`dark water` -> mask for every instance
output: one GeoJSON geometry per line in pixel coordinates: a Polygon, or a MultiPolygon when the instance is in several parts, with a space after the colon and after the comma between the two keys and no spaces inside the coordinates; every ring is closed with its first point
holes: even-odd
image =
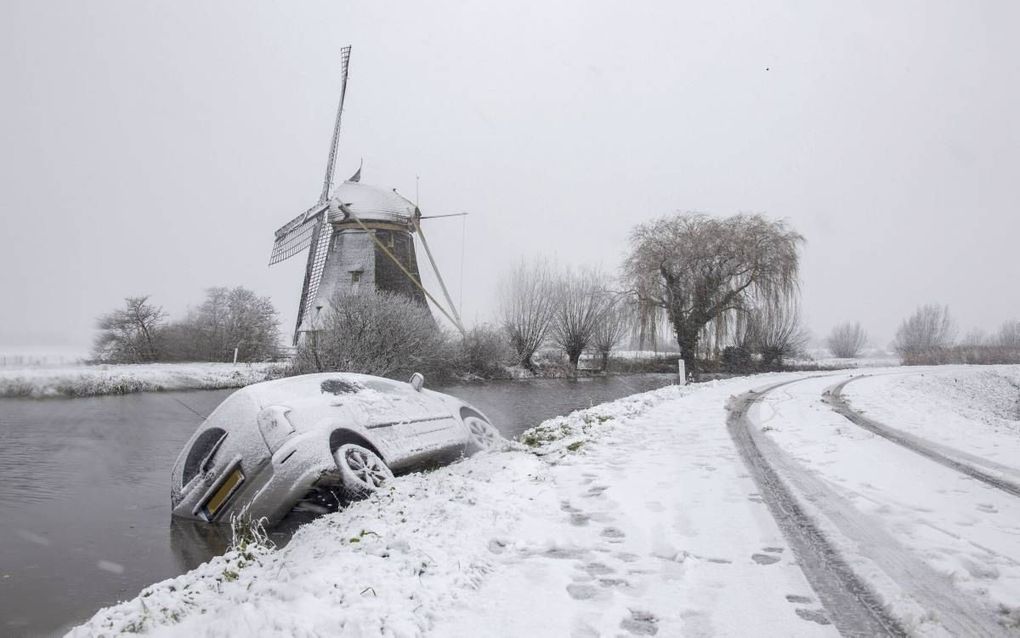
{"type": "MultiPolygon", "coordinates": [[[[84,620],[101,607],[135,596],[144,586],[188,570],[223,549],[228,539],[207,526],[171,524],[169,513],[169,471],[180,449],[202,419],[194,413],[209,414],[232,390],[181,392],[47,401],[0,399],[0,636],[47,635],[60,632],[84,620]]],[[[513,381],[437,388],[480,407],[509,438],[554,415],[670,384],[672,375],[637,375],[594,379],[513,381]]]]}

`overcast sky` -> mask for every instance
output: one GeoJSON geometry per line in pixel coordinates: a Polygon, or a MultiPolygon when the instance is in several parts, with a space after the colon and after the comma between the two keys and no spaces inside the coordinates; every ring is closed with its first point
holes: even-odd
{"type": "Polygon", "coordinates": [[[841,320],[858,319],[885,346],[899,321],[921,303],[948,303],[964,331],[1020,317],[1017,249],[1020,226],[1020,4],[1013,2],[548,2],[458,2],[5,2],[0,27],[0,198],[3,244],[0,250],[0,345],[88,346],[96,316],[118,305],[124,296],[144,294],[179,316],[212,285],[244,285],[272,298],[291,330],[305,262],[301,257],[267,268],[274,230],[317,200],[339,91],[339,49],[354,45],[337,175],[343,180],[364,160],[363,181],[414,196],[417,175],[425,214],[469,211],[469,218],[429,221],[425,231],[469,323],[492,319],[495,281],[516,259],[541,254],[616,271],[633,225],[674,211],[757,212],[789,220],[805,237],[801,285],[807,322],[819,337],[841,320]]]}

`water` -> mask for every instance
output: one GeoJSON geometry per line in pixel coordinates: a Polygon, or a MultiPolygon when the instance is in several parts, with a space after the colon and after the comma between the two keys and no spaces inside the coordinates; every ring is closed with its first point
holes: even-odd
{"type": "MultiPolygon", "coordinates": [[[[208,414],[231,390],[179,392],[47,401],[0,399],[0,635],[47,635],[58,633],[91,616],[97,609],[134,596],[146,585],[185,572],[224,549],[228,539],[214,527],[169,521],[169,471],[181,448],[200,422],[198,414],[208,414]]],[[[636,375],[606,378],[533,380],[450,386],[437,389],[462,398],[485,412],[509,438],[545,419],[602,402],[667,385],[672,375],[636,375]]],[[[277,540],[286,541],[287,530],[281,530],[277,540]]]]}

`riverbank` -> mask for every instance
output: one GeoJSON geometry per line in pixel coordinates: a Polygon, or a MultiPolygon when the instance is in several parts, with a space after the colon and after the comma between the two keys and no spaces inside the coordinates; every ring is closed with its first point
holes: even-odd
{"type": "Polygon", "coordinates": [[[250,542],[181,576],[147,587],[137,598],[103,610],[69,635],[91,636],[138,632],[161,636],[302,635],[472,636],[488,634],[497,625],[505,635],[677,635],[686,631],[735,635],[747,632],[750,617],[758,628],[775,635],[834,635],[776,525],[759,502],[747,497],[756,491],[723,428],[726,398],[771,380],[794,377],[779,375],[655,390],[546,421],[500,452],[479,455],[429,473],[399,477],[384,493],[303,526],[288,545],[280,550],[250,542]]]}
{"type": "MultiPolygon", "coordinates": [[[[107,364],[90,365],[85,364],[0,367],[0,398],[67,398],[169,391],[240,388],[255,383],[294,374],[290,362],[239,364],[198,362],[194,363],[107,364]]],[[[500,373],[483,376],[469,373],[440,378],[429,378],[429,383],[468,383],[504,380],[529,380],[676,372],[676,356],[660,355],[637,356],[633,353],[623,353],[611,359],[607,372],[586,360],[580,371],[573,371],[566,363],[550,359],[542,359],[533,371],[519,366],[502,367],[500,373]]]]}
{"type": "Polygon", "coordinates": [[[1020,626],[1020,567],[1016,544],[1018,505],[1013,494],[996,491],[889,439],[863,431],[820,400],[851,384],[858,402],[870,397],[899,422],[921,414],[928,445],[940,445],[947,428],[974,431],[984,421],[984,435],[1002,441],[1014,436],[1016,371],[957,366],[951,369],[877,369],[869,372],[769,374],[651,391],[550,419],[499,451],[478,455],[437,470],[396,478],[384,492],[306,525],[281,550],[252,539],[184,575],[147,587],[137,598],[102,610],[70,634],[74,637],[138,632],[161,636],[294,635],[474,636],[490,634],[494,626],[508,636],[685,635],[744,635],[817,636],[890,634],[928,636],[1006,634],[1020,626]],[[888,400],[888,388],[900,388],[909,404],[888,400]],[[960,416],[960,422],[942,425],[948,407],[960,416]],[[947,397],[942,406],[925,397],[947,397]]]}
{"type": "Polygon", "coordinates": [[[90,397],[94,396],[180,390],[237,388],[283,376],[287,368],[287,363],[264,363],[242,364],[218,363],[155,363],[151,364],[113,364],[40,367],[0,368],[0,398],[90,397]]]}

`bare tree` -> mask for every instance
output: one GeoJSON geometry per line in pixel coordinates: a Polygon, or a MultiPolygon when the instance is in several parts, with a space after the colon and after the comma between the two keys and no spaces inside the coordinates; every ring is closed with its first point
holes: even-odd
{"type": "Polygon", "coordinates": [[[601,369],[605,372],[608,368],[608,363],[610,354],[627,334],[630,328],[632,320],[632,312],[623,298],[618,296],[608,300],[592,334],[592,344],[601,357],[601,369]]]}
{"type": "Polygon", "coordinates": [[[446,336],[438,327],[428,309],[405,296],[387,292],[365,291],[360,293],[338,294],[332,299],[329,307],[320,318],[319,329],[309,333],[298,349],[296,364],[301,371],[345,371],[384,376],[404,375],[416,371],[429,372],[450,356],[446,336]]]}
{"type": "Polygon", "coordinates": [[[534,370],[532,358],[544,341],[556,308],[553,286],[553,276],[550,264],[545,260],[539,260],[530,264],[523,261],[514,268],[509,275],[500,284],[500,312],[501,322],[508,335],[510,343],[516,354],[519,363],[530,370],[534,370]]]}
{"type": "Polygon", "coordinates": [[[462,376],[479,376],[485,378],[497,378],[507,375],[504,366],[509,365],[513,356],[506,338],[505,331],[486,325],[480,325],[467,330],[458,344],[457,353],[459,371],[462,376]]]}
{"type": "Polygon", "coordinates": [[[835,326],[826,340],[826,344],[833,356],[840,358],[856,358],[867,343],[868,335],[859,322],[846,322],[835,326]]]}
{"type": "Polygon", "coordinates": [[[125,308],[116,310],[99,318],[97,326],[100,332],[95,341],[92,354],[98,360],[122,363],[135,363],[156,361],[160,355],[159,341],[161,328],[166,315],[161,307],[150,304],[147,296],[125,298],[125,308]]]}
{"type": "Polygon", "coordinates": [[[752,340],[756,349],[762,357],[762,366],[766,369],[778,369],[782,367],[786,358],[802,352],[810,337],[801,322],[798,304],[794,301],[784,301],[779,303],[764,304],[753,309],[749,312],[750,317],[752,340]]]}
{"type": "Polygon", "coordinates": [[[912,316],[902,322],[895,336],[893,347],[907,365],[930,364],[942,363],[945,359],[948,349],[953,345],[956,329],[947,306],[926,305],[918,308],[912,316]]]}
{"type": "Polygon", "coordinates": [[[172,323],[166,330],[166,356],[171,359],[197,361],[232,361],[236,347],[239,361],[262,361],[278,358],[280,337],[278,314],[269,297],[260,297],[252,291],[243,287],[214,287],[206,290],[206,297],[202,304],[189,312],[185,319],[172,323]]]}
{"type": "Polygon", "coordinates": [[[631,235],[631,253],[625,262],[624,275],[646,309],[665,311],[672,325],[686,366],[695,375],[697,371],[696,354],[701,333],[708,323],[731,311],[758,305],[776,304],[794,299],[798,293],[799,246],[804,239],[782,221],[769,220],[759,215],[739,215],[721,219],[698,214],[678,214],[638,226],[631,235]]]}
{"type": "Polygon", "coordinates": [[[597,271],[588,269],[577,271],[567,269],[562,272],[555,281],[553,286],[555,303],[550,332],[551,340],[565,352],[572,369],[576,372],[580,356],[590,344],[609,299],[603,277],[597,271]]]}
{"type": "Polygon", "coordinates": [[[994,338],[995,345],[1008,350],[1020,351],[1020,320],[1005,321],[996,334],[994,338]]]}

